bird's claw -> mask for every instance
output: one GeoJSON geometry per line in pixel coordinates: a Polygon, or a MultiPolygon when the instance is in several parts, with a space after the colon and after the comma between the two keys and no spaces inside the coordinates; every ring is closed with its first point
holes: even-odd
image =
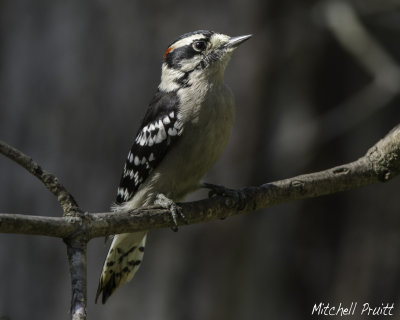
{"type": "Polygon", "coordinates": [[[156,199],[154,202],[154,204],[168,210],[171,216],[173,221],[173,226],[172,224],[171,229],[175,232],[179,231],[178,230],[178,217],[179,217],[183,220],[185,224],[187,224],[187,220],[183,213],[181,208],[173,201],[165,196],[164,194],[160,193],[156,195],[156,199]]]}

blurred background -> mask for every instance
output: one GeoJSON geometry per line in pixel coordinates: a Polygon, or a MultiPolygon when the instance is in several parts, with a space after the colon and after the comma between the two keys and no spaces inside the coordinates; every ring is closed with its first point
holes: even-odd
{"type": "MultiPolygon", "coordinates": [[[[400,0],[304,1],[279,0],[121,1],[2,0],[0,4],[0,138],[30,155],[46,169],[58,176],[83,209],[92,212],[106,212],[114,199],[124,161],[144,112],[158,85],[162,55],[168,44],[181,34],[198,29],[211,29],[231,35],[254,34],[253,38],[235,51],[225,77],[236,97],[238,115],[227,151],[204,180],[236,188],[263,183],[324,169],[357,159],[400,121],[400,0]]],[[[88,319],[202,319],[309,319],[315,302],[378,305],[395,302],[395,314],[400,315],[400,178],[385,184],[377,184],[340,194],[284,204],[246,215],[210,223],[183,227],[176,234],[167,229],[153,231],[149,234],[144,263],[132,282],[118,290],[105,306],[93,304],[98,280],[108,247],[102,239],[91,240],[88,249],[88,319]]],[[[61,240],[36,236],[0,235],[0,319],[69,319],[70,283],[65,247],[61,240]]],[[[0,156],[0,212],[60,216],[61,211],[54,197],[33,177],[8,159],[0,156]]],[[[189,199],[206,196],[202,192],[189,199]]],[[[358,311],[351,319],[361,318],[358,311]]]]}

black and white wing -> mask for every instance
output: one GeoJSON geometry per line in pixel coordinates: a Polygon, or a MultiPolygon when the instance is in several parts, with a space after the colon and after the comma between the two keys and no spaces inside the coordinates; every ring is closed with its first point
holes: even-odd
{"type": "Polygon", "coordinates": [[[128,155],[118,189],[117,193],[116,204],[121,204],[130,200],[135,194],[140,186],[147,178],[151,172],[162,160],[166,154],[180,137],[183,131],[183,124],[178,113],[179,97],[175,91],[166,93],[158,91],[149,106],[136,137],[133,145],[128,155]]]}

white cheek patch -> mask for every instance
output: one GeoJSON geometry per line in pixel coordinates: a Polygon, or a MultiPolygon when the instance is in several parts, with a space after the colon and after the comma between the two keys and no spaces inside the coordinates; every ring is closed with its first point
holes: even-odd
{"type": "Polygon", "coordinates": [[[179,85],[175,82],[175,79],[178,79],[184,76],[184,72],[181,71],[176,69],[168,68],[167,64],[163,62],[162,68],[161,83],[159,84],[159,88],[161,91],[170,92],[179,89],[179,85]]]}
{"type": "Polygon", "coordinates": [[[183,66],[182,67],[180,70],[184,72],[189,72],[195,69],[200,62],[203,58],[203,56],[201,55],[197,55],[189,59],[184,59],[179,63],[183,66]]]}

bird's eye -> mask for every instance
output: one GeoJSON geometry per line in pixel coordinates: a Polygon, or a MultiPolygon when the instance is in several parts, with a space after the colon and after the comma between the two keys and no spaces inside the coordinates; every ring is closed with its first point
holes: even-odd
{"type": "Polygon", "coordinates": [[[192,46],[194,50],[200,52],[206,49],[206,42],[204,41],[195,41],[192,46]]]}

